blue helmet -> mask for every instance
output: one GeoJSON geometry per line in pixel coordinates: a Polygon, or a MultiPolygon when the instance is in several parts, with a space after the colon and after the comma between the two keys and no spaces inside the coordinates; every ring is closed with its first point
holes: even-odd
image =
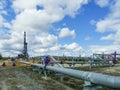
{"type": "Polygon", "coordinates": [[[49,56],[47,56],[43,59],[45,60],[49,60],[49,56]]]}

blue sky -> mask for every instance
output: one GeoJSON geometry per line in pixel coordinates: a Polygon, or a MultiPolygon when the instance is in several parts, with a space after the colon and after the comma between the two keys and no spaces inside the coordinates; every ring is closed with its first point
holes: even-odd
{"type": "Polygon", "coordinates": [[[52,55],[60,55],[73,56],[85,55],[87,56],[92,54],[93,53],[110,53],[115,51],[119,52],[120,47],[119,49],[120,40],[117,38],[120,38],[120,29],[119,31],[120,23],[120,0],[56,0],[22,0],[1,0],[0,3],[0,53],[4,56],[17,56],[17,54],[21,53],[23,49],[23,35],[24,31],[27,32],[28,52],[30,56],[36,56],[49,54],[52,55]]]}

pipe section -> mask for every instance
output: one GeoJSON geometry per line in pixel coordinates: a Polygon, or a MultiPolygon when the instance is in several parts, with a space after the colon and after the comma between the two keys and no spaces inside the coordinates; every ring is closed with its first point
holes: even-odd
{"type": "MultiPolygon", "coordinates": [[[[77,70],[65,68],[63,68],[52,66],[47,66],[46,69],[57,72],[68,75],[73,77],[87,81],[88,81],[94,84],[101,85],[114,88],[120,88],[120,77],[116,76],[113,76],[99,73],[91,72],[77,70]]],[[[36,66],[40,68],[44,68],[44,65],[38,64],[34,64],[31,66],[36,66]]],[[[27,64],[29,63],[27,62],[21,62],[27,64]]]]}

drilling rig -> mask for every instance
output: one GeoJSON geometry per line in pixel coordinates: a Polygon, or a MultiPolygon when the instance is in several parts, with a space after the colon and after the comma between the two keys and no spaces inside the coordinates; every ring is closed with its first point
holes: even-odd
{"type": "Polygon", "coordinates": [[[26,36],[26,32],[24,32],[24,40],[23,44],[24,44],[22,52],[22,54],[19,54],[18,57],[24,59],[28,59],[29,56],[27,51],[27,47],[26,36]]]}

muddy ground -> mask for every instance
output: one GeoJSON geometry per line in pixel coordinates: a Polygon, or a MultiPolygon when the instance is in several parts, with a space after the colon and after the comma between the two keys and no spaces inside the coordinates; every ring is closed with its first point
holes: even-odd
{"type": "MultiPolygon", "coordinates": [[[[0,67],[0,90],[82,90],[84,82],[81,80],[70,77],[65,75],[63,81],[60,80],[60,76],[56,76],[55,74],[50,75],[49,74],[47,79],[46,80],[43,74],[39,75],[37,71],[35,72],[33,72],[30,68],[22,67],[0,67]]],[[[115,65],[117,66],[109,67],[95,67],[91,69],[90,68],[86,66],[80,67],[72,67],[70,68],[81,70],[87,71],[91,71],[103,73],[107,74],[112,75],[120,76],[120,65],[115,65]]],[[[112,89],[107,87],[103,87],[103,88],[99,90],[114,90],[116,89],[112,89]]]]}

